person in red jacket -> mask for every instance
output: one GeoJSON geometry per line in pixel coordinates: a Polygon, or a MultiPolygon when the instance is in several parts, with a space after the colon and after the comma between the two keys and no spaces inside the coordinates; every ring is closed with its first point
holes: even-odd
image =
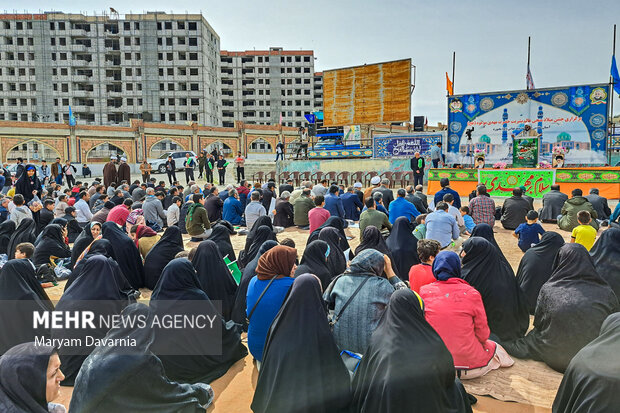
{"type": "Polygon", "coordinates": [[[425,316],[430,325],[435,329],[451,352],[458,375],[462,379],[470,379],[482,376],[492,370],[510,366],[515,363],[501,345],[489,339],[490,332],[481,294],[461,278],[461,263],[457,254],[450,251],[442,251],[436,257],[433,263],[433,273],[437,281],[421,287],[420,294],[425,304],[425,316]]]}

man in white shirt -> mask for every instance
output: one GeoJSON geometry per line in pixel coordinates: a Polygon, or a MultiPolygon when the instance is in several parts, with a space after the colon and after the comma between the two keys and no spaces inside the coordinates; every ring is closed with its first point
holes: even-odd
{"type": "Polygon", "coordinates": [[[260,202],[260,194],[257,190],[251,193],[251,202],[246,206],[245,211],[245,219],[248,230],[251,230],[255,222],[260,216],[267,215],[266,211],[264,207],[260,202]]]}
{"type": "Polygon", "coordinates": [[[170,227],[177,224],[179,221],[180,214],[181,198],[177,196],[172,198],[172,204],[168,208],[166,212],[166,216],[167,226],[170,227]]]}
{"type": "Polygon", "coordinates": [[[76,211],[76,219],[81,228],[86,225],[90,222],[93,216],[89,206],[90,195],[86,191],[82,191],[79,195],[80,199],[74,204],[76,211]]]}

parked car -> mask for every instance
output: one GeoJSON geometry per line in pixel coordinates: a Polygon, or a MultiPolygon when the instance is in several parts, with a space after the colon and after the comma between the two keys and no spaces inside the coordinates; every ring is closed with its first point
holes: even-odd
{"type": "Polygon", "coordinates": [[[175,162],[176,169],[177,171],[184,170],[184,166],[183,165],[186,154],[189,153],[194,160],[197,165],[197,158],[196,154],[192,151],[171,151],[164,153],[155,159],[149,159],[148,162],[151,166],[152,169],[152,173],[166,173],[166,164],[168,156],[172,156],[172,157],[175,162]]]}

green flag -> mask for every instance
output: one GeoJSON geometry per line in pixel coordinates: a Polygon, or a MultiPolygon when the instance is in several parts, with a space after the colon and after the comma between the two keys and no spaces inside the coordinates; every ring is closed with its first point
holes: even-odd
{"type": "Polygon", "coordinates": [[[240,270],[236,261],[232,262],[230,260],[227,255],[225,258],[224,256],[224,260],[232,274],[232,275],[235,280],[237,284],[239,284],[242,276],[242,272],[240,270]]]}

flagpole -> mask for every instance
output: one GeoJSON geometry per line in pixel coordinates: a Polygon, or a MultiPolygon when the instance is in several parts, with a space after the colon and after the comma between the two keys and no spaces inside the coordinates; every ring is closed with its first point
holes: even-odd
{"type": "MultiPolygon", "coordinates": [[[[614,114],[613,109],[614,87],[614,81],[612,76],[610,72],[610,108],[609,131],[608,146],[607,150],[608,154],[608,164],[611,164],[611,144],[613,141],[613,134],[615,133],[614,114]]],[[[616,46],[616,24],[614,24],[613,31],[612,56],[615,56],[616,46]]]]}
{"type": "Polygon", "coordinates": [[[455,72],[455,51],[453,51],[453,59],[452,64],[453,62],[452,69],[452,93],[455,94],[454,90],[455,72]]]}
{"type": "Polygon", "coordinates": [[[530,61],[531,41],[531,36],[528,36],[528,40],[527,59],[527,65],[526,84],[526,89],[530,89],[529,88],[528,76],[531,76],[530,67],[530,61]]]}

